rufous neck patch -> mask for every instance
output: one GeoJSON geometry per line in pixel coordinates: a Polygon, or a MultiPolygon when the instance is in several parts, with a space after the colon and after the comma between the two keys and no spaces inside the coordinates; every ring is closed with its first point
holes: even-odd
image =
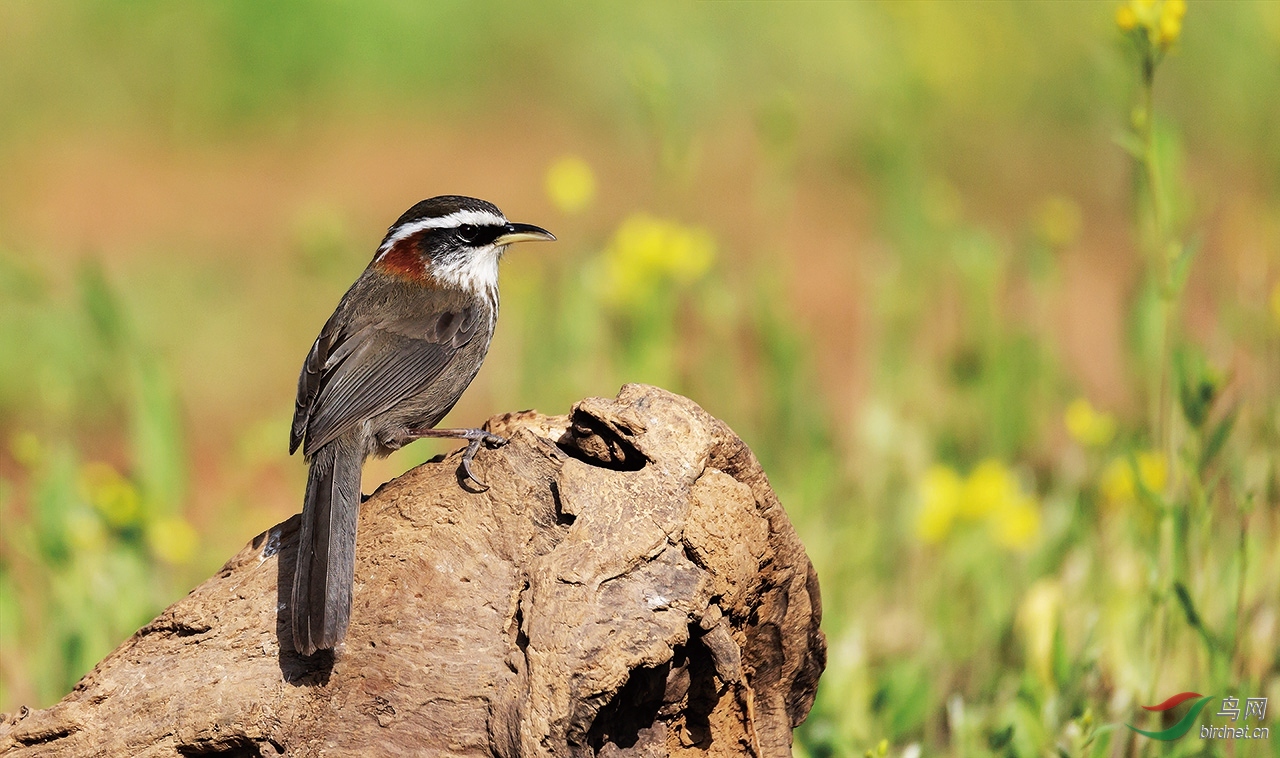
{"type": "Polygon", "coordinates": [[[426,268],[428,264],[419,251],[419,243],[425,231],[396,241],[391,248],[380,254],[374,263],[374,267],[385,273],[403,278],[425,283],[428,277],[426,268]]]}

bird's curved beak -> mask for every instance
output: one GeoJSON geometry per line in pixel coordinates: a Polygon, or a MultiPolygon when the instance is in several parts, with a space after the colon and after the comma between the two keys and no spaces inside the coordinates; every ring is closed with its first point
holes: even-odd
{"type": "Polygon", "coordinates": [[[553,241],[557,238],[550,232],[535,225],[520,223],[507,223],[502,234],[495,239],[494,244],[499,245],[508,245],[516,242],[531,241],[553,241]]]}

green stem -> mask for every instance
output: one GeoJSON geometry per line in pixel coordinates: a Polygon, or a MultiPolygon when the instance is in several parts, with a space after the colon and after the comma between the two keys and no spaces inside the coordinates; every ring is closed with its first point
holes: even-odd
{"type": "MultiPolygon", "coordinates": [[[[1167,217],[1159,193],[1160,181],[1155,152],[1153,98],[1155,68],[1158,61],[1154,52],[1148,49],[1142,60],[1142,83],[1140,97],[1140,121],[1137,125],[1142,145],[1141,169],[1149,216],[1139,220],[1149,270],[1158,289],[1161,329],[1157,364],[1151,384],[1155,405],[1151,414],[1156,440],[1171,471],[1174,463],[1172,431],[1171,372],[1173,317],[1173,289],[1170,282],[1169,265],[1164,251],[1167,217]]],[[[1162,505],[1156,554],[1157,585],[1153,594],[1153,668],[1149,699],[1154,702],[1160,687],[1159,672],[1163,670],[1168,626],[1169,604],[1173,590],[1175,525],[1173,515],[1162,493],[1156,493],[1162,505]]],[[[1144,753],[1152,748],[1144,745],[1144,753]]]]}
{"type": "Polygon", "coordinates": [[[1155,380],[1155,405],[1153,419],[1157,440],[1168,461],[1172,463],[1170,362],[1172,357],[1174,297],[1169,264],[1165,249],[1167,214],[1161,198],[1158,162],[1155,155],[1153,97],[1155,60],[1147,55],[1144,59],[1141,95],[1141,113],[1140,134],[1143,146],[1141,165],[1150,217],[1146,225],[1144,245],[1149,268],[1157,289],[1161,311],[1161,327],[1157,373],[1155,380]]]}
{"type": "Polygon", "coordinates": [[[1247,558],[1247,540],[1248,514],[1241,515],[1237,560],[1238,560],[1237,593],[1235,608],[1235,617],[1232,630],[1232,642],[1230,668],[1239,667],[1238,671],[1230,672],[1237,678],[1242,677],[1244,673],[1239,655],[1240,645],[1240,627],[1244,611],[1247,558]]]}

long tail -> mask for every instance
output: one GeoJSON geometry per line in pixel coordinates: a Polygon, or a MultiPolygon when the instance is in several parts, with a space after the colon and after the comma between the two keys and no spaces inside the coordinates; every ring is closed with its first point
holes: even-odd
{"type": "Polygon", "coordinates": [[[338,439],[322,447],[312,456],[299,536],[296,572],[292,592],[292,624],[295,649],[305,655],[335,647],[345,636],[351,612],[357,521],[360,496],[362,457],[346,440],[338,439]]]}

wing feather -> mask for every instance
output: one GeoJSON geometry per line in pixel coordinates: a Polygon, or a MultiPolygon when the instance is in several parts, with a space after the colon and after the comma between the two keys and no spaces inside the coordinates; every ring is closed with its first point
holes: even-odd
{"type": "Polygon", "coordinates": [[[302,371],[291,439],[291,451],[296,448],[304,436],[303,452],[307,455],[354,428],[364,420],[386,411],[429,386],[440,374],[460,349],[474,338],[481,320],[474,307],[466,306],[440,313],[371,324],[349,334],[332,334],[329,323],[316,341],[302,371]]]}
{"type": "Polygon", "coordinates": [[[341,340],[338,315],[336,311],[325,324],[311,347],[299,376],[294,415],[291,426],[290,445],[290,454],[294,453],[305,436],[309,416],[321,389],[323,373],[330,366],[330,356],[336,343],[341,340]]]}

